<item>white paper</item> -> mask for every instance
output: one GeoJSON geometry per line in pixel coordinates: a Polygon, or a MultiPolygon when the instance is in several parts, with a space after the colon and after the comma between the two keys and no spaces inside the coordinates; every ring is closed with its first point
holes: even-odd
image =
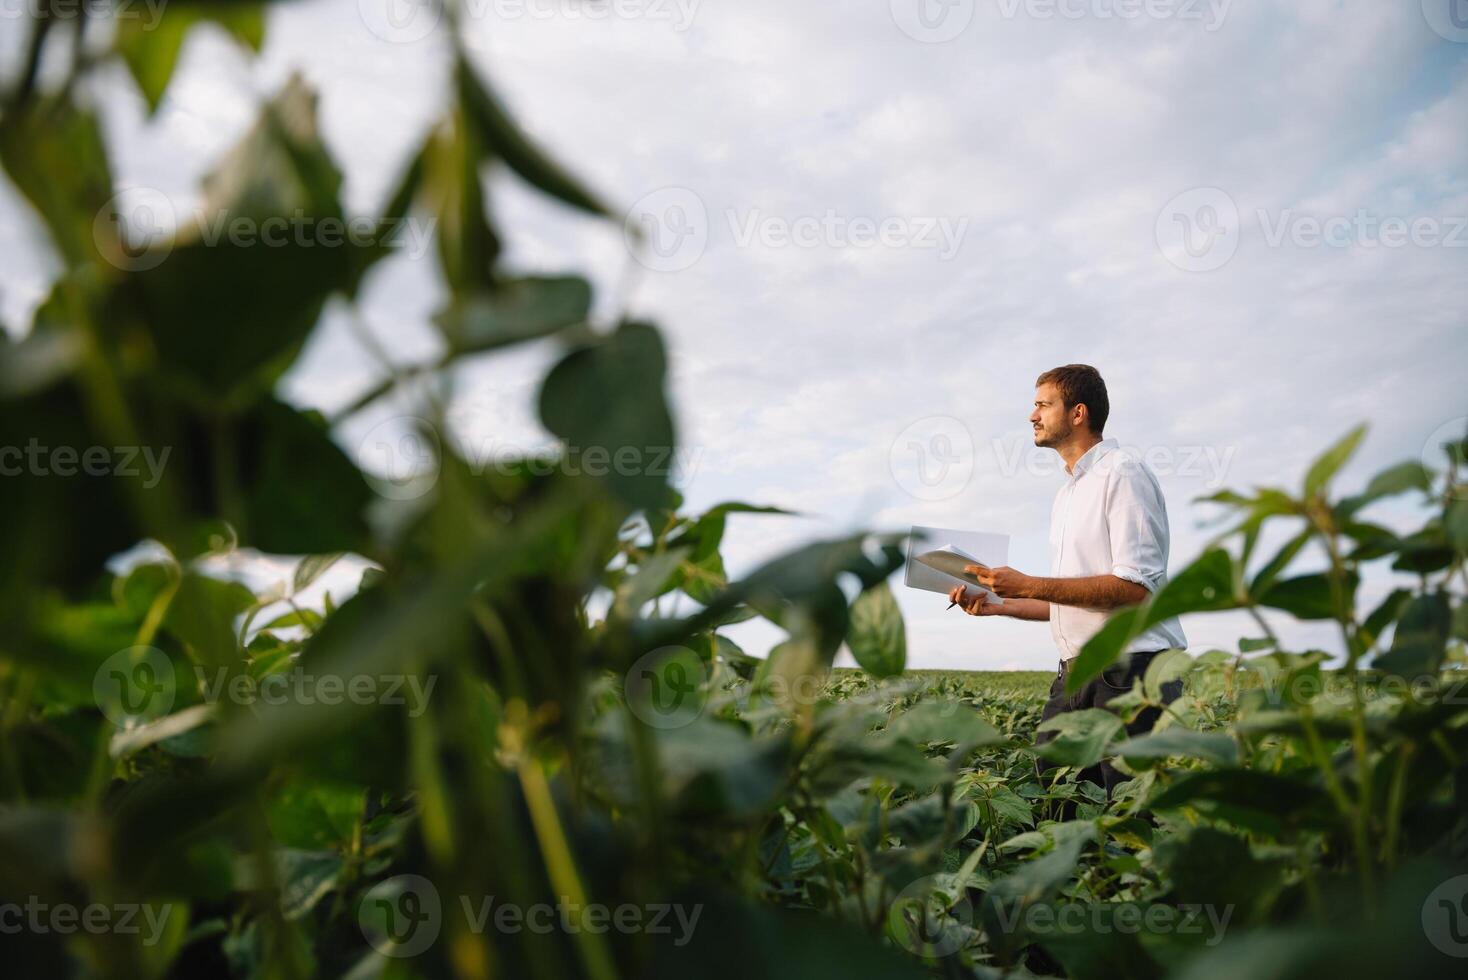
{"type": "Polygon", "coordinates": [[[988,604],[1003,604],[1003,599],[978,584],[973,578],[962,573],[962,564],[976,564],[998,567],[1007,565],[1009,535],[921,526],[914,526],[909,538],[904,583],[909,587],[947,595],[956,584],[984,594],[988,604]],[[934,564],[947,566],[954,574],[939,570],[934,564]]]}

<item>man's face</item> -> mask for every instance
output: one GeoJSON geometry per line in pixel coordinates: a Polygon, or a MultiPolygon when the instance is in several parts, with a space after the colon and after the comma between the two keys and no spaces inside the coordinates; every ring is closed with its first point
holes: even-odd
{"type": "Polygon", "coordinates": [[[1046,448],[1058,446],[1071,436],[1073,428],[1068,416],[1062,397],[1053,384],[1047,383],[1036,388],[1034,410],[1029,419],[1033,428],[1036,447],[1046,448]]]}

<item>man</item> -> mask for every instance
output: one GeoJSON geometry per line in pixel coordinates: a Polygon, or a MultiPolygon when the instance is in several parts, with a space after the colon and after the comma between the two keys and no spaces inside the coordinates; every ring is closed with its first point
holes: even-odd
{"type": "MultiPolygon", "coordinates": [[[[1045,372],[1037,379],[1034,411],[1030,417],[1036,446],[1055,449],[1064,461],[1067,477],[1053,504],[1050,533],[1051,577],[1030,576],[1009,567],[987,568],[971,565],[966,570],[1004,599],[1003,605],[986,603],[982,594],[955,587],[948,597],[970,615],[1048,621],[1062,659],[1042,716],[1047,720],[1062,712],[1100,707],[1128,690],[1160,652],[1187,647],[1177,619],[1164,620],[1133,639],[1120,661],[1071,696],[1064,691],[1071,662],[1114,610],[1142,602],[1165,583],[1169,546],[1169,530],[1164,499],[1156,477],[1144,463],[1101,436],[1110,411],[1105,382],[1093,366],[1068,365],[1045,372]]],[[[1125,777],[1105,762],[1080,774],[1110,791],[1125,777]]],[[[1160,712],[1155,706],[1140,713],[1126,729],[1133,735],[1150,730],[1160,712]]],[[[1180,694],[1179,683],[1164,686],[1165,701],[1180,694]]],[[[1055,737],[1053,732],[1045,732],[1039,741],[1055,737]]]]}

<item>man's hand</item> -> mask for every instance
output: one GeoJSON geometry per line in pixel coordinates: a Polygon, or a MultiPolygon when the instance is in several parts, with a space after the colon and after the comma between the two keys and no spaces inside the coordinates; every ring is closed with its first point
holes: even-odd
{"type": "Polygon", "coordinates": [[[981,584],[1003,598],[1025,598],[1033,595],[1032,587],[1034,583],[1032,577],[1019,572],[1007,566],[992,568],[976,565],[965,566],[965,573],[975,576],[981,584]]]}
{"type": "Polygon", "coordinates": [[[955,603],[967,613],[973,616],[1001,616],[1007,614],[1004,605],[988,603],[986,597],[983,593],[971,593],[963,586],[955,586],[949,593],[950,602],[955,603]]]}

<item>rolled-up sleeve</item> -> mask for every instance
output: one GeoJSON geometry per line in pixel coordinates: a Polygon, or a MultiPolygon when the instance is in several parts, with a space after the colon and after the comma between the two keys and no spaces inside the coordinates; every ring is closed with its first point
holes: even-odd
{"type": "Polygon", "coordinates": [[[1112,575],[1133,582],[1155,592],[1165,583],[1169,544],[1169,532],[1164,500],[1158,485],[1140,466],[1124,466],[1113,474],[1106,502],[1106,516],[1111,549],[1112,575]]]}

